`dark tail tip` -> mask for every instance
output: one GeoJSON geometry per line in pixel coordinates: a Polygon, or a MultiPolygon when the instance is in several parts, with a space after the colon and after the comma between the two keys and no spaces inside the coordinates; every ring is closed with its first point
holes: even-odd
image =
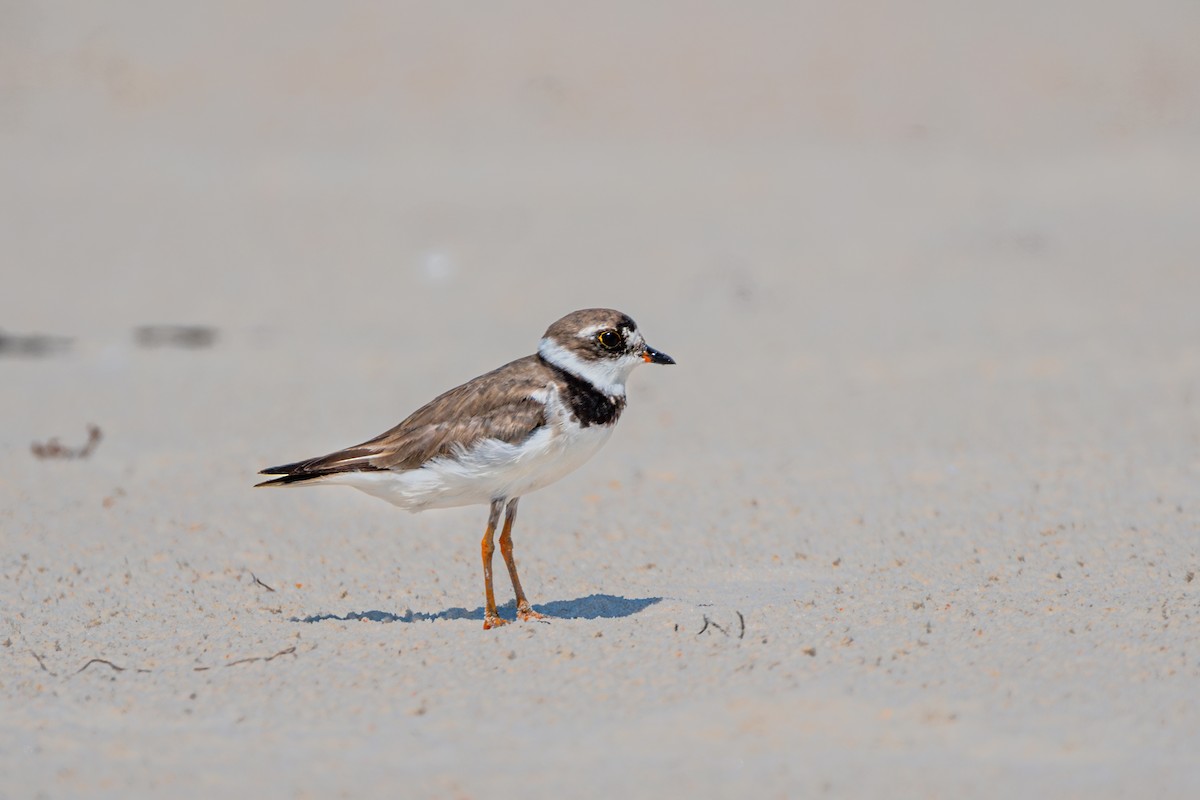
{"type": "Polygon", "coordinates": [[[294,463],[265,468],[258,473],[262,475],[281,475],[281,477],[255,484],[255,488],[267,486],[282,486],[318,477],[316,474],[297,469],[302,466],[303,462],[294,463]]]}

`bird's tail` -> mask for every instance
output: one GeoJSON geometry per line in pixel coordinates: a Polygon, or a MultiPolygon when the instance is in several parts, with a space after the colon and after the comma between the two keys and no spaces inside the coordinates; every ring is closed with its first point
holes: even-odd
{"type": "Polygon", "coordinates": [[[264,469],[259,474],[281,476],[255,485],[256,487],[268,487],[297,485],[320,482],[324,478],[347,472],[371,472],[385,469],[370,463],[369,459],[378,453],[362,448],[352,448],[329,455],[264,469]]]}

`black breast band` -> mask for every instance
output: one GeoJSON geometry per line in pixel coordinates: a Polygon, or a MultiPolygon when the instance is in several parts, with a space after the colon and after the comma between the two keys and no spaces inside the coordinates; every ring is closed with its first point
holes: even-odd
{"type": "Polygon", "coordinates": [[[542,360],[566,383],[566,390],[562,398],[582,427],[593,425],[609,425],[617,421],[625,405],[625,397],[611,397],[598,390],[595,386],[543,358],[542,360]]]}

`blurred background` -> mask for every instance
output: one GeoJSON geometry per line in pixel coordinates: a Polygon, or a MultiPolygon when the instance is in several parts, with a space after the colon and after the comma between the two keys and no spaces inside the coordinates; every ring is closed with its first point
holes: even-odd
{"type": "MultiPolygon", "coordinates": [[[[194,449],[198,434],[275,452],[311,425],[313,453],[374,434],[438,391],[530,350],[547,324],[575,307],[612,306],[626,310],[682,368],[634,382],[692,435],[674,437],[674,469],[699,456],[795,466],[807,456],[815,470],[837,453],[875,460],[881,435],[940,458],[970,448],[988,454],[1037,428],[1037,445],[1128,450],[1153,438],[1195,452],[1200,292],[1200,7],[1191,2],[1121,3],[602,3],[32,3],[0,3],[0,242],[4,243],[0,326],[11,334],[68,337],[85,372],[63,373],[62,386],[84,387],[97,415],[119,407],[176,409],[144,418],[124,438],[133,448],[194,449]],[[168,365],[136,355],[135,328],[157,324],[201,326],[218,355],[168,365]],[[300,421],[264,432],[261,413],[284,406],[300,421]],[[1156,416],[1168,401],[1190,426],[1156,416]],[[1142,427],[1116,430],[1106,420],[1135,418],[1142,427]]],[[[65,421],[79,416],[77,391],[55,391],[37,401],[39,412],[65,421]]],[[[46,367],[8,360],[15,378],[46,379],[46,367]]],[[[31,403],[9,397],[23,416],[31,403]]],[[[25,430],[7,440],[24,449],[25,430]]]]}
{"type": "MultiPolygon", "coordinates": [[[[1193,2],[963,3],[487,3],[0,3],[0,237],[3,253],[0,329],[67,337],[102,377],[129,368],[136,326],[178,323],[212,328],[226,357],[245,353],[245,372],[189,382],[204,404],[228,399],[250,438],[256,392],[303,393],[315,383],[345,380],[381,391],[370,419],[387,420],[442,388],[529,350],[547,324],[577,306],[613,305],[636,317],[652,342],[684,364],[669,393],[705,392],[705,420],[730,406],[792,417],[798,435],[817,436],[822,417],[864,395],[855,413],[892,415],[881,423],[936,438],[940,413],[975,414],[978,435],[1006,442],[1011,401],[989,408],[999,388],[1061,379],[1066,369],[1100,393],[1115,369],[1152,369],[1147,386],[1197,368],[1200,225],[1200,7],[1193,2]],[[958,393],[939,391],[938,382],[961,380],[958,393]],[[746,386],[782,389],[747,397],[746,386]],[[402,393],[406,373],[422,382],[402,393]]],[[[740,447],[746,435],[777,448],[779,431],[765,425],[760,432],[709,430],[716,447],[740,447]]],[[[348,425],[318,447],[375,431],[348,425]]],[[[1076,420],[1077,386],[1060,416],[1076,420]]],[[[854,446],[851,419],[836,446],[854,446]]],[[[307,414],[337,414],[315,399],[307,414]]]]}
{"type": "MultiPolygon", "coordinates": [[[[636,377],[634,390],[660,406],[643,430],[675,420],[687,433],[671,437],[671,469],[686,469],[694,459],[818,470],[833,457],[878,461],[881,436],[940,461],[970,448],[990,457],[1021,435],[1048,447],[1130,449],[1155,438],[1191,464],[1200,432],[1156,415],[1164,402],[1195,423],[1200,283],[1200,6],[1192,2],[1120,3],[609,3],[601,4],[8,2],[0,3],[0,330],[72,339],[73,354],[36,405],[53,432],[119,408],[158,409],[122,435],[132,452],[184,450],[223,439],[273,462],[372,436],[438,391],[530,350],[549,322],[579,306],[615,306],[630,313],[681,369],[636,377]],[[179,361],[137,352],[136,328],[157,324],[201,326],[210,336],[212,355],[179,361]],[[286,409],[296,418],[264,431],[262,414],[286,409]],[[1143,425],[1114,431],[1109,418],[1143,425]]],[[[10,375],[44,381],[54,367],[7,359],[10,375]]],[[[33,413],[29,397],[9,396],[17,418],[33,413]]],[[[23,450],[29,431],[16,429],[5,441],[23,450]]]]}
{"type": "Polygon", "coordinates": [[[1200,8],[1194,2],[750,3],[459,4],[348,2],[80,3],[7,0],[0,4],[0,218],[6,288],[0,307],[4,327],[90,335],[147,321],[204,323],[232,329],[354,329],[356,334],[407,335],[449,317],[479,319],[535,335],[561,312],[581,305],[620,304],[654,330],[664,313],[680,316],[677,338],[766,332],[804,346],[872,335],[952,342],[984,325],[1062,334],[1100,307],[1115,320],[1156,304],[1155,316],[1186,312],[1195,283],[1200,137],[1200,8]]]}

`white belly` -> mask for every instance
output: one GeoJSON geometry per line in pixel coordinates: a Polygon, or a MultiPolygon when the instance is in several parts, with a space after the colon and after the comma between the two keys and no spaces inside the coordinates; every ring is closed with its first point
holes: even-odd
{"type": "Polygon", "coordinates": [[[404,471],[352,472],[331,476],[322,483],[349,485],[411,511],[488,503],[495,499],[518,497],[546,486],[573,471],[594,455],[608,439],[613,429],[612,425],[594,425],[584,428],[573,421],[560,419],[555,424],[544,427],[520,444],[511,444],[494,439],[483,440],[455,456],[437,458],[418,469],[404,471]]]}

